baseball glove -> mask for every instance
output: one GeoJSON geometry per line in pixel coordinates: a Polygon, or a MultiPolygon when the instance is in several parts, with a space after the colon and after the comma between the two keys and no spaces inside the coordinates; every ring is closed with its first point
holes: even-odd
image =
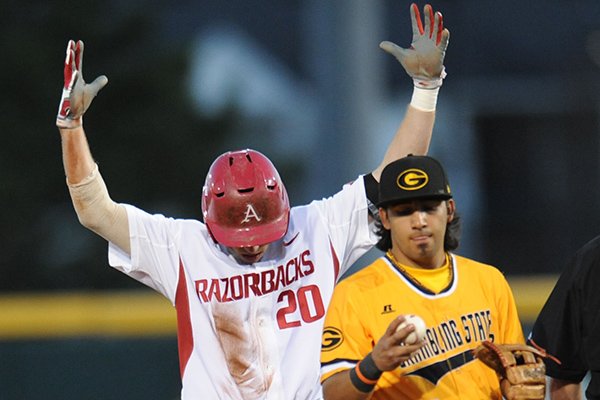
{"type": "Polygon", "coordinates": [[[490,341],[483,341],[473,352],[474,356],[480,360],[486,365],[496,371],[500,378],[500,385],[503,396],[509,400],[517,400],[536,399],[543,400],[545,396],[545,387],[546,383],[544,358],[551,358],[558,361],[540,348],[535,348],[525,344],[495,344],[490,341]]]}

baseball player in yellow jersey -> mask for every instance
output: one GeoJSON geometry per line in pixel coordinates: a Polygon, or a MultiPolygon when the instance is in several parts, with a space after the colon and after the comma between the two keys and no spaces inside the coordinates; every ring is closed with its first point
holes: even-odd
{"type": "Polygon", "coordinates": [[[473,349],[485,340],[501,343],[525,343],[512,293],[502,273],[496,268],[451,253],[459,244],[459,220],[447,177],[440,163],[432,157],[410,155],[388,165],[381,174],[378,209],[380,217],[378,248],[386,252],[381,258],[339,283],[335,290],[326,319],[322,342],[321,365],[323,389],[325,399],[463,399],[502,399],[500,384],[495,372],[473,357],[473,349]],[[425,339],[415,344],[403,344],[409,334],[416,329],[412,323],[398,330],[406,314],[416,314],[424,320],[426,327],[425,339]]]}

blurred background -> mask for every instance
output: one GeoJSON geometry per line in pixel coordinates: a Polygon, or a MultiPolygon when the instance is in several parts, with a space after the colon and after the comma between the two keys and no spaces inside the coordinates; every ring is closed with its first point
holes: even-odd
{"type": "MultiPolygon", "coordinates": [[[[87,82],[104,73],[110,79],[84,118],[92,150],[114,199],[173,217],[200,218],[200,190],[212,159],[227,150],[251,147],[266,153],[278,167],[294,206],[333,194],[346,182],[376,167],[404,114],[413,86],[398,61],[377,47],[385,39],[407,48],[411,41],[409,2],[396,0],[108,1],[3,1],[0,5],[1,76],[0,83],[0,204],[0,399],[176,399],[180,394],[174,312],[167,300],[107,266],[107,243],[79,225],[68,196],[62,164],[59,135],[54,123],[63,82],[64,51],[69,38],[85,41],[84,74],[87,82]]],[[[445,64],[448,75],[440,92],[436,125],[430,153],[445,164],[463,222],[463,238],[458,253],[499,267],[513,285],[525,331],[531,324],[571,253],[600,232],[599,129],[600,1],[439,0],[431,5],[442,12],[451,36],[445,64]]],[[[352,269],[359,269],[380,254],[370,253],[352,269]]]]}

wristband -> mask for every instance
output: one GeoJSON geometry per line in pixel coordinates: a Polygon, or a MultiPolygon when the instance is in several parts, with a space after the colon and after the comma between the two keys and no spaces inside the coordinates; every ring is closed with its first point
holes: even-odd
{"type": "Polygon", "coordinates": [[[372,358],[371,352],[362,360],[349,372],[351,381],[358,390],[364,393],[368,393],[372,391],[383,372],[377,368],[372,358]]]}
{"type": "Polygon", "coordinates": [[[375,385],[376,384],[369,384],[362,381],[358,376],[356,367],[349,370],[349,372],[350,380],[353,386],[359,391],[363,393],[370,393],[373,389],[375,385]]]}
{"type": "Polygon", "coordinates": [[[436,110],[437,99],[439,91],[439,87],[432,89],[425,89],[415,86],[413,90],[413,93],[410,104],[413,107],[422,111],[430,112],[436,110]]]}

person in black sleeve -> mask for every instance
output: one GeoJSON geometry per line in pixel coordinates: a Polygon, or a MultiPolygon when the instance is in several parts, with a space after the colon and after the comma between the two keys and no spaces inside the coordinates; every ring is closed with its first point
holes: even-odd
{"type": "Polygon", "coordinates": [[[551,400],[582,399],[582,381],[589,371],[591,378],[585,393],[587,399],[600,399],[600,236],[597,236],[576,252],[561,275],[535,322],[528,340],[534,345],[542,347],[559,359],[561,364],[546,358],[546,373],[550,378],[550,396],[551,400]]]}

